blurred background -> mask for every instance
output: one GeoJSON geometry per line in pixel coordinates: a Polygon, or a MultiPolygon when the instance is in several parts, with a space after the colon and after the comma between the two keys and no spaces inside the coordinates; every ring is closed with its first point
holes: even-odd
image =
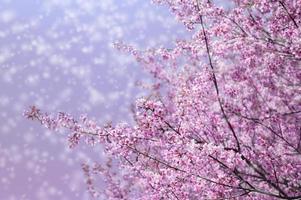
{"type": "Polygon", "coordinates": [[[66,136],[49,132],[38,123],[25,119],[22,115],[23,111],[31,105],[36,105],[44,111],[52,113],[64,111],[76,117],[83,113],[97,120],[100,124],[109,121],[118,122],[122,121],[131,122],[130,104],[139,96],[143,95],[144,91],[135,86],[136,80],[151,81],[131,56],[120,52],[113,48],[113,42],[118,41],[133,45],[141,50],[152,47],[171,46],[176,39],[185,37],[187,33],[184,27],[177,22],[166,7],[152,4],[150,0],[0,0],[0,200],[79,200],[89,199],[80,164],[90,160],[101,161],[103,154],[101,147],[91,147],[82,145],[72,150],[68,149],[66,136]]]}

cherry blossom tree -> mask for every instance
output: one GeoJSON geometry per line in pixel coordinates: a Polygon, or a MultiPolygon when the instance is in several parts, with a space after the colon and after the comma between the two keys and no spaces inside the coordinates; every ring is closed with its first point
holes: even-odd
{"type": "Polygon", "coordinates": [[[137,60],[155,78],[155,83],[149,87],[150,95],[137,100],[133,109],[135,124],[100,125],[84,116],[76,119],[65,113],[49,116],[33,106],[24,114],[30,119],[38,120],[50,130],[68,129],[71,133],[69,139],[71,147],[76,146],[81,138],[93,145],[103,145],[109,158],[107,164],[83,165],[89,192],[95,197],[110,199],[246,199],[254,200],[275,199],[301,199],[301,20],[301,0],[230,0],[225,2],[210,0],[155,0],[156,3],[167,5],[178,20],[182,22],[192,34],[191,38],[176,41],[173,48],[160,48],[141,51],[122,43],[115,44],[117,49],[132,54],[137,60]],[[99,175],[105,179],[105,187],[96,187],[93,182],[99,175]]]}

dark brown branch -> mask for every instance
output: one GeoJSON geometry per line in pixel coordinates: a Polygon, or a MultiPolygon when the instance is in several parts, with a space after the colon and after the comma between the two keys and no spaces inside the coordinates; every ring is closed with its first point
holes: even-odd
{"type": "Polygon", "coordinates": [[[294,24],[296,28],[300,28],[299,27],[293,16],[290,14],[284,3],[285,2],[283,2],[280,0],[278,1],[280,4],[284,9],[288,15],[290,19],[291,19],[294,24]]]}
{"type": "Polygon", "coordinates": [[[196,176],[196,177],[211,183],[219,185],[230,188],[238,189],[242,189],[239,187],[233,186],[226,184],[217,182],[208,178],[200,176],[201,175],[196,174],[192,174],[186,171],[181,169],[181,168],[173,166],[170,164],[164,161],[162,161],[152,156],[151,156],[147,153],[140,151],[134,147],[128,146],[128,148],[129,148],[135,152],[144,156],[145,157],[150,159],[160,164],[161,164],[166,167],[176,171],[184,173],[189,175],[196,176]]]}
{"type": "MultiPolygon", "coordinates": [[[[281,195],[279,195],[279,198],[288,199],[289,199],[289,198],[285,192],[276,184],[267,178],[264,172],[261,171],[263,170],[258,169],[258,166],[256,166],[247,158],[243,155],[241,155],[241,157],[255,172],[259,175],[260,175],[263,180],[269,185],[273,188],[277,190],[281,195]]],[[[261,167],[260,167],[261,169],[263,168],[261,167]]]]}
{"type": "Polygon", "coordinates": [[[221,110],[223,117],[225,120],[235,139],[238,153],[239,152],[241,152],[241,149],[239,141],[236,133],[235,132],[233,127],[229,120],[228,116],[227,116],[223,107],[222,102],[220,96],[219,89],[216,76],[214,70],[213,64],[210,52],[209,43],[204,25],[203,20],[203,16],[200,15],[200,20],[204,37],[206,48],[207,53],[210,67],[211,67],[213,79],[214,84],[217,95],[219,106],[221,110]]]}

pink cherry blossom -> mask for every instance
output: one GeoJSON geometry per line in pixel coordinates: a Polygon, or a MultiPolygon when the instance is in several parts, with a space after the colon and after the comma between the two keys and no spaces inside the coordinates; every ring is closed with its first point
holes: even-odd
{"type": "Polygon", "coordinates": [[[144,68],[153,75],[156,81],[155,86],[150,88],[150,95],[136,101],[134,112],[135,124],[98,125],[84,116],[78,120],[64,113],[60,113],[56,116],[45,114],[34,106],[24,114],[29,118],[40,121],[43,125],[52,130],[64,128],[70,131],[69,143],[71,147],[76,146],[81,138],[94,145],[99,144],[104,146],[107,154],[116,161],[119,170],[113,167],[111,159],[105,166],[98,164],[92,166],[82,165],[87,179],[88,191],[97,198],[97,191],[105,195],[107,199],[243,199],[251,200],[301,199],[301,41],[301,0],[235,0],[227,2],[229,6],[224,6],[217,1],[199,0],[157,0],[153,2],[167,5],[179,21],[183,23],[193,34],[191,38],[176,41],[173,49],[165,48],[149,49],[143,51],[122,43],[115,44],[118,49],[133,55],[144,68]],[[99,174],[105,178],[106,187],[101,189],[93,185],[93,180],[99,174]]]}

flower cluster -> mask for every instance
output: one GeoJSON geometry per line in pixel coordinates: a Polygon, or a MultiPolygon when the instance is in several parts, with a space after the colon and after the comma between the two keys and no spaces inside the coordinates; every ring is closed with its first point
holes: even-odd
{"type": "MultiPolygon", "coordinates": [[[[301,199],[301,39],[301,0],[239,0],[227,1],[228,5],[212,0],[156,0],[155,2],[168,5],[177,18],[193,31],[193,35],[190,39],[178,41],[173,49],[162,48],[139,51],[130,46],[117,43],[117,48],[130,53],[156,78],[158,83],[155,92],[146,98],[137,100],[134,115],[136,122],[134,126],[123,124],[115,126],[108,125],[101,127],[84,117],[78,121],[63,112],[54,117],[42,113],[35,106],[25,113],[28,118],[37,120],[47,127],[53,130],[63,127],[68,129],[73,134],[70,138],[71,146],[77,144],[80,138],[85,137],[94,143],[104,145],[107,153],[117,159],[124,175],[111,173],[109,168],[96,168],[107,179],[108,185],[104,193],[107,199],[248,199],[256,200],[289,199],[301,199]]],[[[89,167],[83,166],[89,181],[89,187],[94,195],[94,190],[91,185],[89,167]]]]}

